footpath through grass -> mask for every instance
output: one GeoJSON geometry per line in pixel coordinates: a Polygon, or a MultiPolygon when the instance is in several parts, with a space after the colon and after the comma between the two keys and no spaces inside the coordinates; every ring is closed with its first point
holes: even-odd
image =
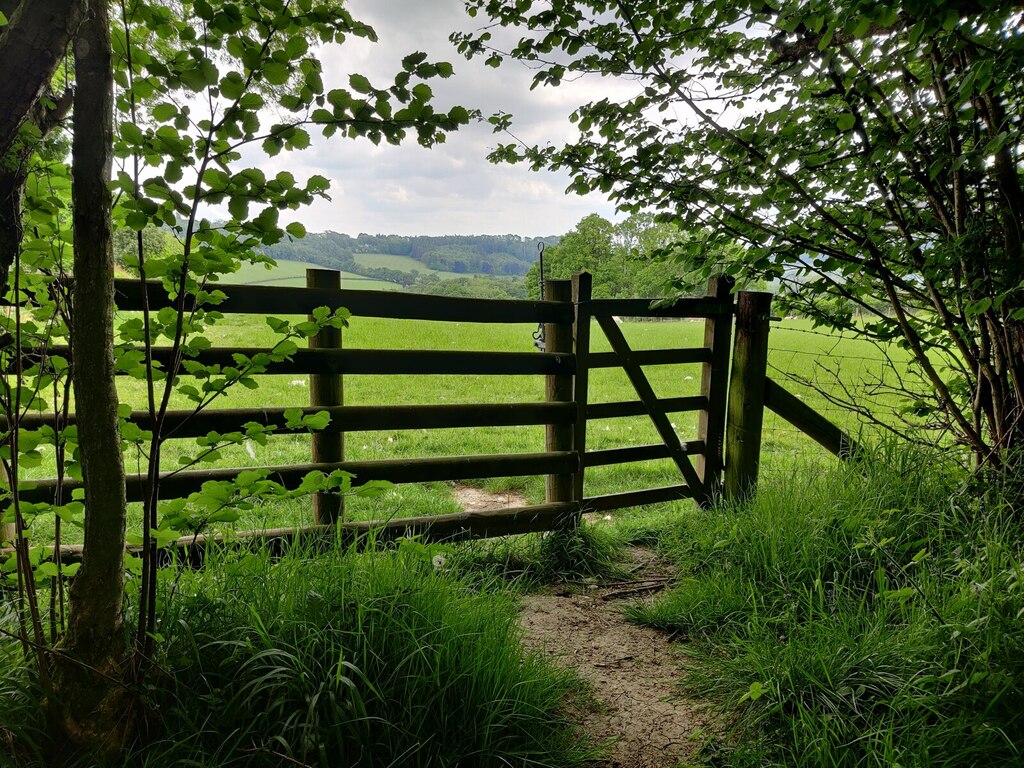
{"type": "Polygon", "coordinates": [[[1024,751],[1024,526],[995,489],[973,487],[934,456],[893,448],[865,463],[811,473],[794,468],[787,475],[772,474],[753,503],[709,511],[662,511],[619,524],[626,538],[654,543],[678,562],[684,575],[674,591],[630,609],[634,620],[670,631],[700,660],[698,672],[683,681],[692,694],[716,700],[727,715],[728,731],[704,750],[709,765],[841,767],[1022,765],[1024,751]]]}

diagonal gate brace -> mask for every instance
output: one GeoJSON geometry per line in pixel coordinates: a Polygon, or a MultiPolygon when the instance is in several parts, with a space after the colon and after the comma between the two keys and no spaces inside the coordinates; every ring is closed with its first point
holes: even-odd
{"type": "Polygon", "coordinates": [[[619,356],[621,364],[637,394],[647,411],[661,438],[669,450],[670,456],[678,467],[701,507],[705,504],[705,493],[703,484],[685,452],[679,439],[641,367],[633,358],[633,352],[618,326],[610,316],[601,315],[597,318],[600,326],[608,339],[614,352],[619,356]]]}

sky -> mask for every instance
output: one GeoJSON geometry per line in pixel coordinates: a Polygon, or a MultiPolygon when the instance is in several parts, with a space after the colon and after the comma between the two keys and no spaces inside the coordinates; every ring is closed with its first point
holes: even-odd
{"type": "MultiPolygon", "coordinates": [[[[527,237],[563,234],[592,212],[615,220],[614,206],[600,195],[581,196],[564,193],[570,179],[565,173],[531,172],[526,166],[494,165],[487,160],[488,151],[511,138],[493,133],[489,124],[470,124],[429,150],[411,140],[399,147],[360,140],[315,138],[313,146],[304,152],[285,153],[260,163],[267,170],[288,170],[303,178],[318,173],[332,180],[331,201],[319,201],[296,215],[310,231],[407,235],[482,234],[515,234],[527,237]]],[[[375,27],[379,43],[356,39],[320,50],[326,88],[347,87],[348,75],[357,71],[376,83],[389,83],[400,69],[403,56],[416,51],[428,52],[431,61],[450,61],[455,69],[451,79],[430,79],[437,110],[456,104],[481,110],[485,116],[500,110],[514,115],[513,130],[525,142],[558,144],[572,139],[575,131],[567,118],[576,106],[628,85],[598,78],[530,91],[532,72],[519,62],[508,62],[498,69],[485,66],[482,60],[466,61],[447,39],[452,31],[477,29],[485,20],[469,18],[460,0],[352,0],[347,4],[354,17],[375,27]]]]}

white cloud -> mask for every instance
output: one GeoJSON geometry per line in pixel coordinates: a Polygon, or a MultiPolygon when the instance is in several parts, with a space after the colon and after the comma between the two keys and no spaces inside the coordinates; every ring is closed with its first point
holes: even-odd
{"type": "MultiPolygon", "coordinates": [[[[567,174],[533,173],[523,166],[492,165],[487,159],[488,151],[509,138],[494,135],[488,125],[475,124],[449,136],[445,143],[428,150],[411,141],[401,146],[374,146],[367,141],[316,138],[310,150],[269,158],[248,158],[271,172],[287,169],[302,178],[317,173],[332,179],[331,201],[320,201],[295,215],[312,231],[375,232],[402,234],[481,234],[512,233],[528,236],[564,233],[589,212],[614,217],[614,207],[602,197],[566,195],[567,174]]],[[[447,38],[456,29],[472,29],[482,21],[466,16],[459,0],[351,0],[348,6],[354,17],[373,25],[381,41],[377,45],[358,38],[321,51],[327,88],[345,86],[349,75],[356,71],[379,83],[391,82],[404,55],[422,49],[434,60],[451,61],[456,74],[448,80],[430,80],[438,108],[456,104],[481,109],[485,115],[501,110],[515,115],[514,132],[525,141],[560,143],[572,138],[574,130],[567,117],[577,104],[623,89],[631,89],[631,84],[597,79],[569,83],[559,88],[530,89],[531,71],[513,62],[497,69],[462,59],[447,38]]]]}

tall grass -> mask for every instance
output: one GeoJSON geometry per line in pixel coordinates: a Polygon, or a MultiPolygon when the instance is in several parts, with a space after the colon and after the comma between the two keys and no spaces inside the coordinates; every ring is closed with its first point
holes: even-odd
{"type": "Polygon", "coordinates": [[[579,692],[574,678],[520,647],[515,605],[510,595],[472,589],[446,572],[441,560],[413,545],[396,551],[357,555],[336,550],[310,558],[295,552],[275,564],[259,553],[209,566],[199,574],[168,575],[177,592],[160,630],[165,636],[163,667],[168,673],[154,685],[148,741],[129,759],[133,765],[279,765],[294,762],[317,766],[571,766],[584,764],[594,753],[566,718],[565,705],[579,692]]]}
{"type": "MultiPolygon", "coordinates": [[[[409,542],[395,550],[359,553],[339,547],[315,553],[294,549],[276,562],[264,552],[213,554],[200,572],[162,570],[159,656],[140,701],[140,737],[123,759],[122,766],[251,767],[297,765],[327,768],[523,766],[561,768],[590,765],[600,751],[571,721],[570,713],[590,704],[576,675],[521,647],[514,593],[477,575],[472,583],[454,574],[451,550],[409,542]]],[[[4,676],[0,676],[0,765],[46,766],[39,745],[46,744],[40,693],[29,686],[16,658],[3,659],[4,676]]],[[[17,653],[15,645],[0,643],[0,652],[17,653]]]]}
{"type": "Polygon", "coordinates": [[[622,542],[617,532],[607,526],[596,526],[585,522],[571,530],[557,530],[542,534],[529,534],[485,541],[463,543],[449,548],[451,568],[473,583],[499,582],[517,591],[528,591],[561,582],[587,581],[594,583],[604,579],[620,579],[626,574],[621,564],[622,542]]]}
{"type": "Polygon", "coordinates": [[[1024,564],[1021,523],[997,495],[959,484],[937,457],[890,449],[868,461],[826,473],[774,475],[751,504],[683,515],[673,526],[633,525],[632,537],[654,540],[681,563],[685,575],[678,588],[655,602],[632,607],[635,620],[672,631],[688,641],[702,662],[686,682],[693,692],[716,699],[733,718],[734,738],[717,745],[716,763],[735,765],[875,766],[962,766],[1022,764],[1024,757],[1024,564]]]}

